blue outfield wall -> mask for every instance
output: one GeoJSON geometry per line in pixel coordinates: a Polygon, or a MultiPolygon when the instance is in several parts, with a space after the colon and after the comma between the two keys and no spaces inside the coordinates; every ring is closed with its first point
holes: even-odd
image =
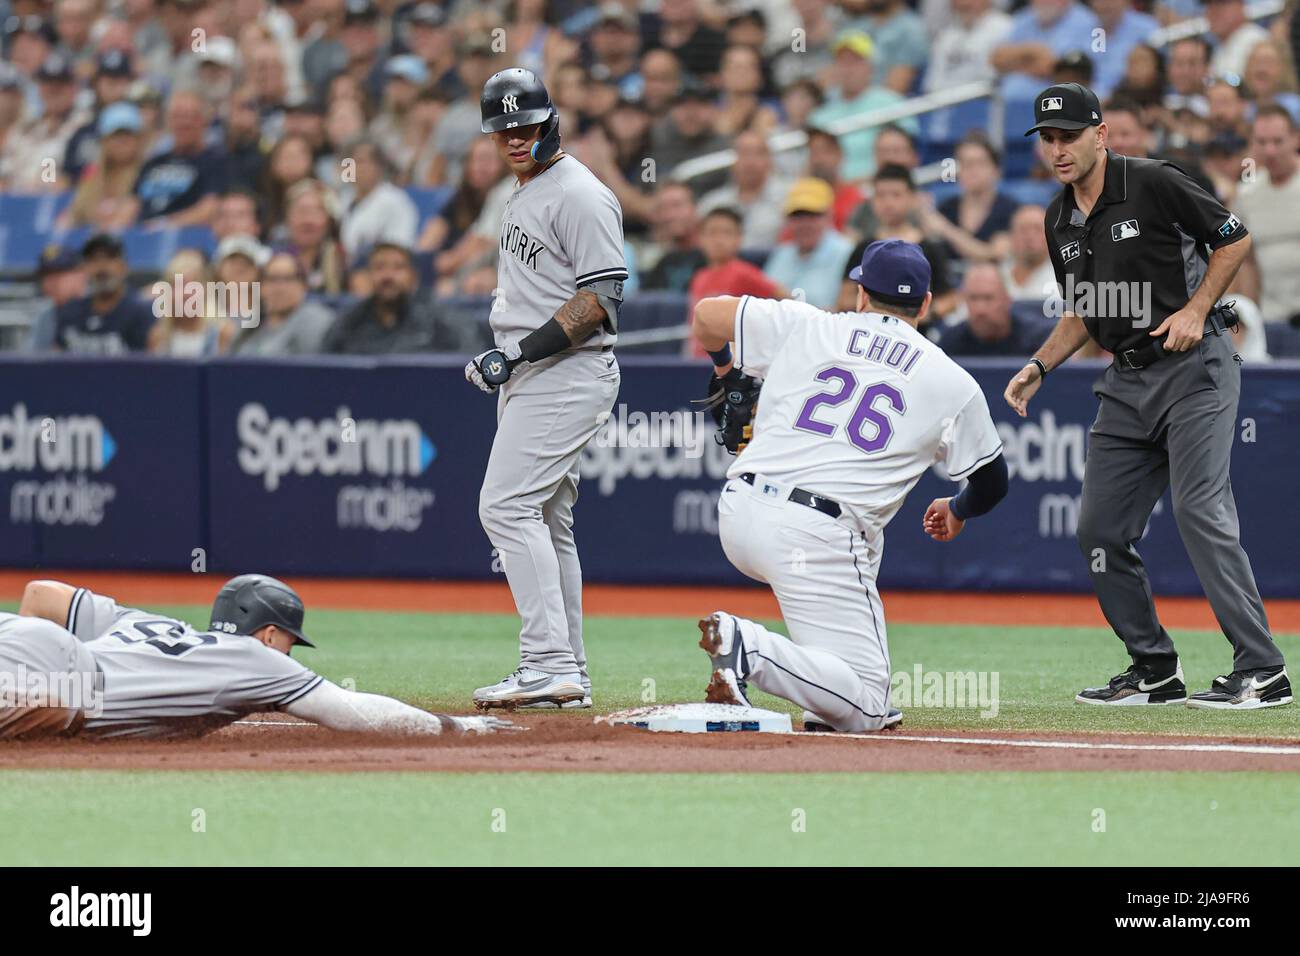
{"type": "MultiPolygon", "coordinates": [[[[0,358],[0,564],[19,568],[68,567],[189,570],[200,548],[209,571],[259,570],[287,574],[491,579],[500,571],[477,517],[478,489],[494,432],[495,401],[466,385],[456,358],[173,361],[147,358],[115,360],[0,358]]],[[[625,357],[619,405],[584,455],[576,531],[588,580],[627,583],[737,583],[744,579],[727,564],[716,536],[716,497],[730,457],[712,442],[712,431],[687,403],[701,391],[706,371],[673,358],[625,357]]],[[[927,472],[889,529],[880,583],[886,587],[1016,590],[1088,590],[1086,567],[1073,538],[1097,364],[1057,370],[1023,422],[1006,407],[1000,395],[1016,364],[985,359],[970,363],[1003,433],[1012,476],[1011,494],[991,516],[973,521],[956,543],[938,545],[920,533],[921,515],[930,498],[953,493],[955,485],[927,472]]],[[[1300,598],[1295,476],[1300,458],[1300,364],[1246,369],[1232,476],[1245,539],[1263,592],[1300,598]]],[[[1165,497],[1140,547],[1161,593],[1200,593],[1165,497]]]]}

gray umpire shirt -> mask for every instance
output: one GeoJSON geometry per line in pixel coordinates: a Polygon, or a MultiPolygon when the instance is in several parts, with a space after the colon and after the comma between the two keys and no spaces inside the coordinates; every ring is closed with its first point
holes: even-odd
{"type": "MultiPolygon", "coordinates": [[[[513,343],[544,324],[582,287],[606,280],[625,281],[628,276],[624,253],[622,210],[614,194],[574,157],[564,154],[542,173],[513,189],[500,228],[497,288],[490,321],[498,348],[513,343]]],[[[616,329],[604,328],[582,345],[586,347],[612,345],[616,340],[616,329]]]]}

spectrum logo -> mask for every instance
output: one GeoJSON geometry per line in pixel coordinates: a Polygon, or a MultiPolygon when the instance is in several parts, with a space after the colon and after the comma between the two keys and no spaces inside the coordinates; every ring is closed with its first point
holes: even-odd
{"type": "Polygon", "coordinates": [[[250,402],[238,411],[236,427],[241,446],[238,452],[238,464],[245,474],[260,477],[268,493],[278,489],[284,476],[369,476],[383,478],[414,477],[424,473],[437,456],[436,448],[417,423],[411,419],[356,420],[347,407],[339,407],[336,417],[321,419],[272,417],[264,405],[250,402]]]}
{"type": "Polygon", "coordinates": [[[91,415],[54,416],[30,414],[23,403],[17,403],[7,414],[0,414],[0,472],[101,472],[117,454],[117,444],[98,417],[91,415]]]}

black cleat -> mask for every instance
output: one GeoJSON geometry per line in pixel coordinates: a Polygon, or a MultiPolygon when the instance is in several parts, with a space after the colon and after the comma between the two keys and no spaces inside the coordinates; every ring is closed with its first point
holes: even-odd
{"type": "MultiPolygon", "coordinates": [[[[882,731],[894,729],[902,724],[903,715],[900,710],[891,708],[882,722],[882,726],[878,729],[882,731]]],[[[823,722],[805,718],[803,728],[804,732],[823,733],[833,733],[837,732],[835,728],[823,722]]]]}
{"type": "Polygon", "coordinates": [[[1104,687],[1086,689],[1076,696],[1076,702],[1097,705],[1159,705],[1183,703],[1188,699],[1181,664],[1176,664],[1173,672],[1155,673],[1149,665],[1139,665],[1135,664],[1123,673],[1116,676],[1104,687]]]}
{"type": "Polygon", "coordinates": [[[1216,677],[1210,689],[1193,694],[1187,701],[1187,707],[1199,709],[1228,709],[1243,710],[1279,706],[1291,703],[1293,699],[1292,690],[1286,670],[1282,667],[1235,671],[1228,675],[1216,677]]]}

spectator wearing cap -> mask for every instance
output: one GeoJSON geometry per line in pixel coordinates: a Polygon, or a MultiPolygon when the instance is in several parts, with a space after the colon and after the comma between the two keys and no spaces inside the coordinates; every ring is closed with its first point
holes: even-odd
{"type": "Polygon", "coordinates": [[[920,220],[926,233],[944,242],[950,257],[976,261],[997,261],[1005,255],[1010,222],[1018,203],[1000,190],[1001,176],[1000,157],[996,148],[982,131],[973,131],[965,136],[955,151],[959,192],[933,207],[922,200],[920,220]]]}
{"type": "Polygon", "coordinates": [[[206,103],[198,94],[186,91],[173,93],[167,105],[167,129],[171,139],[170,150],[145,160],[134,190],[138,205],[138,219],[142,222],[172,226],[209,225],[215,213],[218,195],[224,191],[226,178],[224,151],[206,145],[205,138],[209,117],[206,103]]]}
{"type": "Polygon", "coordinates": [[[305,277],[296,258],[285,250],[270,255],[260,271],[260,313],[256,322],[242,325],[229,347],[230,354],[242,356],[274,356],[316,354],[322,351],[325,338],[336,319],[335,313],[324,304],[308,299],[305,277]]]}
{"type": "Polygon", "coordinates": [[[960,291],[960,299],[966,315],[965,319],[947,328],[940,337],[938,343],[941,349],[950,356],[984,357],[1021,356],[1035,352],[1042,344],[1050,330],[1046,322],[1033,326],[1012,314],[1011,300],[998,267],[991,263],[975,263],[966,271],[960,291]]]}
{"type": "Polygon", "coordinates": [[[108,106],[100,113],[96,124],[99,140],[96,159],[84,172],[78,184],[71,203],[61,221],[61,225],[74,228],[88,226],[103,231],[113,231],[127,228],[134,222],[136,211],[134,190],[143,162],[140,134],[141,121],[138,109],[130,103],[118,102],[108,106]]]}
{"type": "Polygon", "coordinates": [[[350,145],[347,150],[354,162],[355,180],[351,194],[343,205],[340,233],[343,248],[350,261],[367,248],[379,242],[389,243],[411,249],[415,244],[419,222],[419,213],[409,196],[400,188],[392,184],[393,166],[381,147],[374,140],[362,139],[350,145]]]}
{"type": "Polygon", "coordinates": [[[87,240],[82,250],[82,265],[85,276],[87,295],[71,300],[56,310],[54,349],[78,354],[117,355],[147,349],[149,331],[154,323],[154,313],[146,301],[129,294],[126,280],[128,269],[121,241],[111,234],[99,233],[87,240]]]}
{"type": "Polygon", "coordinates": [[[459,48],[458,74],[466,93],[449,104],[431,134],[429,146],[433,153],[427,175],[426,185],[452,184],[460,180],[462,166],[470,146],[481,134],[481,117],[480,95],[483,86],[494,71],[493,53],[490,38],[485,34],[475,33],[466,37],[459,48]]]}
{"type": "MultiPolygon", "coordinates": [[[[148,334],[148,350],[153,354],[184,358],[194,358],[219,354],[225,350],[234,334],[234,324],[218,313],[216,297],[209,293],[211,274],[205,256],[197,249],[180,249],[171,258],[151,291],[154,296],[156,321],[148,334]],[[202,289],[202,295],[194,295],[192,289],[202,289]]],[[[223,297],[240,294],[232,288],[223,297]]]]}
{"type": "Polygon", "coordinates": [[[866,14],[851,21],[846,25],[849,30],[863,33],[871,38],[875,51],[873,59],[875,69],[874,84],[903,96],[910,94],[927,61],[929,50],[927,30],[921,18],[904,4],[903,0],[864,0],[863,7],[866,14]]]}
{"type": "Polygon", "coordinates": [[[639,73],[641,46],[640,26],[637,15],[616,0],[610,0],[599,7],[597,19],[587,37],[587,44],[590,56],[589,70],[592,75],[616,85],[621,96],[638,97],[642,95],[643,79],[639,73]]]}
{"type": "MultiPolygon", "coordinates": [[[[1140,45],[1148,44],[1159,25],[1155,17],[1134,10],[1131,0],[1091,0],[1090,6],[1105,33],[1105,48],[1094,56],[1095,73],[1091,87],[1100,99],[1108,97],[1120,84],[1127,70],[1129,57],[1133,50],[1140,45]]],[[[1083,46],[1084,42],[1076,41],[1076,45],[1083,46]]]]}
{"type": "Polygon", "coordinates": [[[839,9],[828,0],[793,0],[792,5],[798,16],[803,34],[802,48],[797,50],[786,44],[773,58],[771,67],[773,80],[778,89],[786,90],[799,80],[811,80],[820,83],[829,73],[833,58],[832,45],[839,29],[838,21],[839,9]]]}
{"type": "Polygon", "coordinates": [[[88,79],[94,74],[96,53],[92,32],[97,16],[97,3],[93,0],[60,0],[54,7],[54,26],[59,39],[59,50],[68,58],[79,78],[88,79]]]}
{"type": "Polygon", "coordinates": [[[956,296],[949,275],[949,260],[943,244],[930,238],[915,224],[919,199],[911,172],[902,166],[887,165],[880,168],[873,178],[871,204],[875,222],[875,229],[865,235],[848,259],[839,302],[839,311],[852,311],[856,296],[856,284],[848,275],[848,270],[857,265],[863,253],[872,242],[891,239],[905,241],[918,246],[930,264],[931,274],[930,289],[933,294],[932,319],[939,320],[947,316],[956,305],[956,296]]]}
{"type": "Polygon", "coordinates": [[[923,84],[924,91],[928,93],[949,89],[964,83],[995,79],[996,73],[991,61],[993,52],[1004,40],[1011,28],[1011,17],[993,5],[992,0],[951,0],[951,15],[933,41],[923,84]]]}
{"type": "Polygon", "coordinates": [[[833,227],[830,214],[834,203],[834,193],[831,185],[822,179],[804,178],[792,186],[783,206],[790,238],[776,246],[764,265],[764,273],[781,287],[802,290],[802,299],[821,309],[831,309],[836,304],[845,260],[852,250],[852,243],[833,227]]]}
{"type": "MultiPolygon", "coordinates": [[[[785,298],[790,294],[779,283],[756,266],[740,257],[742,241],[742,219],[739,210],[722,205],[706,213],[701,220],[699,232],[699,246],[704,258],[705,265],[696,271],[689,285],[689,314],[693,313],[695,304],[707,297],[719,295],[752,295],[762,298],[785,298]]],[[[691,338],[687,342],[687,355],[699,358],[705,354],[698,342],[691,338]]]]}
{"type": "Polygon", "coordinates": [[[1076,83],[1083,86],[1092,87],[1095,68],[1093,62],[1088,55],[1081,50],[1071,50],[1063,54],[1057,59],[1052,71],[1051,82],[1057,84],[1076,83]]]}
{"type": "Polygon", "coordinates": [[[339,38],[347,57],[345,71],[357,82],[361,84],[373,102],[381,100],[385,82],[384,67],[386,61],[380,56],[383,46],[383,37],[380,31],[381,11],[372,0],[345,0],[344,7],[343,25],[339,38]]]}
{"type": "Polygon", "coordinates": [[[406,19],[405,42],[410,51],[424,63],[432,86],[444,100],[451,101],[467,94],[456,68],[456,52],[454,36],[441,6],[428,0],[424,0],[412,7],[406,19]]]}
{"type": "MultiPolygon", "coordinates": [[[[693,193],[685,183],[670,181],[659,184],[656,191],[651,221],[651,243],[643,248],[648,268],[642,274],[642,289],[688,292],[694,275],[707,264],[698,235],[699,221],[693,193]]],[[[736,249],[739,249],[739,214],[733,211],[736,221],[736,249]]]]}
{"type": "Polygon", "coordinates": [[[338,236],[338,215],[337,200],[332,192],[317,180],[305,179],[290,188],[287,195],[287,207],[282,231],[285,245],[293,252],[302,265],[309,292],[334,295],[347,290],[347,264],[338,236]]]}
{"type": "Polygon", "coordinates": [[[368,137],[376,143],[390,159],[395,169],[404,173],[411,165],[424,140],[423,136],[413,143],[410,131],[413,127],[412,118],[419,94],[429,81],[428,69],[420,58],[411,53],[390,58],[385,68],[386,81],[380,113],[369,123],[368,137]]]}
{"type": "Polygon", "coordinates": [[[74,185],[67,171],[59,166],[65,157],[73,134],[89,120],[89,115],[75,106],[77,88],[71,64],[62,54],[51,53],[37,71],[36,80],[42,110],[38,117],[27,120],[6,142],[5,162],[8,175],[7,188],[15,192],[30,193],[61,191],[69,189],[74,185]]]}
{"type": "Polygon", "coordinates": [[[504,179],[507,171],[499,152],[488,137],[482,136],[472,145],[463,168],[462,179],[444,208],[429,220],[421,233],[417,246],[420,251],[439,252],[452,248],[468,233],[482,212],[489,195],[504,179]]]}
{"type": "Polygon", "coordinates": [[[1057,298],[1058,292],[1054,269],[1050,260],[1044,227],[1045,208],[1036,204],[1027,204],[1018,208],[1012,217],[1008,238],[1008,251],[1001,267],[1003,283],[1012,300],[1045,300],[1057,298]]]}
{"type": "Polygon", "coordinates": [[[761,98],[764,84],[763,61],[760,52],[752,47],[735,45],[726,49],[721,63],[720,76],[721,93],[714,125],[716,130],[724,136],[734,136],[742,131],[749,130],[769,135],[777,126],[778,116],[775,110],[761,98]]]}
{"type": "Polygon", "coordinates": [[[240,55],[234,40],[224,36],[215,36],[207,39],[204,49],[195,53],[197,82],[195,89],[203,95],[211,111],[215,113],[225,104],[234,90],[236,77],[241,65],[240,55]]]}
{"type": "MultiPolygon", "coordinates": [[[[832,86],[825,104],[812,113],[811,120],[814,125],[824,128],[830,127],[842,120],[859,116],[902,102],[904,98],[892,90],[874,84],[875,45],[869,36],[860,32],[844,32],[833,43],[832,86]]],[[[873,153],[878,127],[869,127],[840,135],[845,157],[841,173],[846,180],[858,180],[870,177],[875,168],[873,153]]],[[[914,135],[919,131],[914,117],[900,121],[903,128],[914,135]]]]}
{"type": "MultiPolygon", "coordinates": [[[[133,77],[132,64],[129,53],[116,49],[109,49],[100,54],[96,62],[96,69],[92,86],[94,95],[94,107],[97,114],[113,104],[124,101],[133,77]]],[[[97,117],[92,117],[73,134],[68,143],[63,164],[64,168],[73,182],[79,181],[83,171],[98,158],[100,133],[97,117]]]]}
{"type": "Polygon", "coordinates": [[[1099,23],[1095,14],[1076,0],[1031,0],[1028,6],[1013,15],[1011,28],[1004,40],[993,52],[992,65],[1003,77],[1001,84],[1002,97],[1014,104],[1031,101],[1051,76],[1057,60],[1062,54],[1078,48],[1081,42],[1090,42],[1099,23]]]}
{"type": "Polygon", "coordinates": [[[244,189],[256,191],[261,187],[265,176],[268,159],[268,149],[262,133],[256,89],[246,84],[236,88],[227,100],[223,117],[223,147],[226,158],[226,189],[244,189]]]}
{"type": "Polygon", "coordinates": [[[662,48],[675,54],[686,74],[702,80],[711,79],[718,71],[725,42],[725,34],[703,22],[700,0],[661,0],[658,21],[651,21],[645,35],[645,49],[662,48]]]}
{"type": "Polygon", "coordinates": [[[1300,124],[1300,95],[1297,91],[1296,71],[1288,60],[1288,53],[1283,44],[1272,36],[1255,46],[1248,55],[1243,81],[1252,103],[1259,107],[1273,101],[1286,108],[1296,122],[1300,124]]]}
{"type": "Polygon", "coordinates": [[[757,132],[745,131],[734,138],[735,161],[730,170],[730,183],[704,195],[699,202],[699,210],[706,213],[715,207],[726,206],[740,210],[743,221],[742,242],[746,250],[770,250],[775,245],[784,222],[783,206],[790,188],[789,182],[774,175],[772,158],[766,137],[757,132]]]}
{"type": "Polygon", "coordinates": [[[1300,134],[1289,112],[1276,103],[1260,107],[1252,126],[1249,154],[1259,164],[1254,181],[1240,184],[1234,210],[1250,229],[1255,241],[1238,277],[1243,294],[1258,302],[1265,322],[1289,321],[1300,328],[1300,155],[1300,134]]]}
{"type": "Polygon", "coordinates": [[[1205,94],[1209,79],[1209,66],[1212,47],[1204,36],[1192,36],[1176,40],[1167,47],[1167,70],[1169,87],[1163,99],[1163,105],[1169,110],[1190,109],[1202,116],[1208,114],[1208,104],[1205,94]]]}
{"type": "Polygon", "coordinates": [[[33,307],[35,315],[23,345],[23,352],[43,352],[53,349],[57,325],[56,314],[58,308],[85,293],[85,277],[80,267],[80,256],[74,249],[55,243],[46,246],[39,256],[36,273],[41,299],[33,307]]]}
{"type": "MultiPolygon", "coordinates": [[[[654,125],[651,135],[652,153],[658,178],[670,177],[681,163],[692,158],[733,147],[733,143],[715,131],[716,107],[714,93],[695,79],[687,78],[666,116],[654,125]]],[[[727,170],[718,170],[692,178],[690,184],[697,196],[723,186],[728,180],[727,170]]]]}
{"type": "Polygon", "coordinates": [[[1214,45],[1214,51],[1209,64],[1210,74],[1219,77],[1231,76],[1238,81],[1244,74],[1247,59],[1251,50],[1258,44],[1268,38],[1267,30],[1250,20],[1246,14],[1244,0],[1206,0],[1204,13],[1209,29],[1209,38],[1214,45]]]}
{"type": "Polygon", "coordinates": [[[461,351],[462,342],[482,341],[442,321],[434,301],[417,295],[417,276],[409,250],[399,245],[381,243],[370,249],[364,264],[372,294],[339,317],[326,334],[322,347],[324,352],[334,354],[405,354],[436,350],[461,351]]]}

